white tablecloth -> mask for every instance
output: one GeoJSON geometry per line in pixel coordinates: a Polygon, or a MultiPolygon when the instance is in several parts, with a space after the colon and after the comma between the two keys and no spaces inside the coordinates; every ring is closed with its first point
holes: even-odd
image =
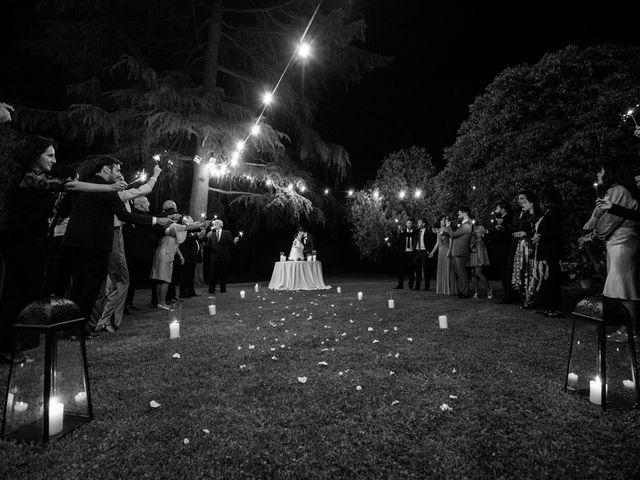
{"type": "Polygon", "coordinates": [[[324,285],[322,270],[322,265],[320,261],[287,261],[283,262],[275,262],[271,280],[268,288],[275,290],[305,290],[328,289],[332,287],[324,285]]]}

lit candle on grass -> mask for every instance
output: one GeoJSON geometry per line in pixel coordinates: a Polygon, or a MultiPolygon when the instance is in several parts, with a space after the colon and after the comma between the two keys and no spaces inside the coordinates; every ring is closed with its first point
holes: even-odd
{"type": "Polygon", "coordinates": [[[573,389],[577,388],[578,380],[578,375],[574,373],[569,373],[568,376],[567,380],[567,384],[568,388],[573,389]]]}
{"type": "Polygon", "coordinates": [[[360,302],[363,298],[363,292],[358,292],[357,294],[357,298],[360,302]]]}
{"type": "Polygon", "coordinates": [[[448,323],[447,316],[445,315],[441,315],[438,317],[439,323],[439,327],[442,329],[447,329],[448,327],[448,323]]]}
{"type": "Polygon", "coordinates": [[[170,337],[171,339],[175,339],[180,337],[180,325],[178,320],[173,320],[170,324],[170,337]]]}
{"type": "Polygon", "coordinates": [[[337,287],[336,292],[339,294],[342,292],[341,287],[337,287]]]}
{"type": "Polygon", "coordinates": [[[209,297],[209,304],[208,309],[209,315],[216,315],[216,308],[215,301],[215,297],[209,297]]]}
{"type": "Polygon", "coordinates": [[[243,299],[245,298],[245,292],[246,291],[242,290],[240,292],[240,298],[243,299]]]}

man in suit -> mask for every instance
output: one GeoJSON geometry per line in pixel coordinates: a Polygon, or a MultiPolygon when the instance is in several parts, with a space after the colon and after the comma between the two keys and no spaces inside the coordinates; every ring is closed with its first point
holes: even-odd
{"type": "Polygon", "coordinates": [[[452,243],[451,248],[451,254],[453,259],[454,269],[459,298],[469,298],[469,277],[467,271],[467,266],[470,249],[470,240],[472,232],[472,225],[469,216],[470,211],[468,207],[461,207],[458,212],[458,218],[461,222],[458,228],[454,231],[449,221],[446,227],[444,234],[448,235],[451,239],[452,243]]]}
{"type": "Polygon", "coordinates": [[[223,222],[217,219],[212,222],[213,230],[207,234],[208,242],[210,250],[210,270],[209,293],[215,293],[218,283],[220,288],[220,293],[226,293],[226,286],[229,264],[231,260],[231,248],[238,242],[238,238],[234,239],[230,231],[223,229],[223,222]]]}
{"type": "Polygon", "coordinates": [[[395,244],[398,254],[398,285],[393,289],[404,289],[404,277],[408,275],[408,283],[409,289],[413,289],[415,276],[413,263],[417,233],[413,227],[413,222],[410,218],[406,223],[406,228],[399,227],[399,234],[396,240],[395,244]]]}
{"type": "MultiPolygon", "coordinates": [[[[114,213],[121,221],[164,226],[168,226],[172,222],[167,218],[160,218],[138,215],[128,212],[119,196],[116,192],[90,194],[81,192],[73,200],[72,210],[62,246],[71,250],[71,255],[73,266],[73,286],[70,297],[81,309],[85,317],[85,322],[89,321],[91,312],[106,276],[110,252],[112,248],[114,233],[114,213]]],[[[113,156],[101,155],[92,160],[92,169],[95,173],[86,180],[90,183],[103,184],[115,183],[121,175],[120,170],[121,162],[113,156]]],[[[85,327],[87,339],[93,337],[85,327]]]]}
{"type": "Polygon", "coordinates": [[[415,274],[415,290],[419,290],[424,272],[424,290],[428,292],[430,285],[429,252],[434,248],[436,238],[434,234],[426,224],[425,219],[421,218],[417,220],[417,227],[415,247],[415,253],[413,263],[415,274]]]}
{"type": "MultiPolygon", "coordinates": [[[[135,306],[133,302],[136,289],[140,287],[142,283],[148,283],[149,275],[151,271],[154,254],[161,234],[160,230],[149,225],[135,224],[126,224],[123,227],[123,233],[126,259],[130,272],[130,281],[125,302],[124,314],[128,314],[140,309],[135,306]]],[[[149,212],[150,206],[148,197],[144,196],[133,199],[133,204],[132,213],[143,215],[151,216],[149,212]]]]}
{"type": "Polygon", "coordinates": [[[305,227],[299,227],[299,232],[303,234],[301,239],[303,246],[303,255],[305,259],[310,255],[312,255],[315,249],[313,235],[309,234],[305,227]]]}

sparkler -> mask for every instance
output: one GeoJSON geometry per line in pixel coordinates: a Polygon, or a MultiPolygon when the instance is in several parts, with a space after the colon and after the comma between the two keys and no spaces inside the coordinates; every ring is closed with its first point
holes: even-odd
{"type": "Polygon", "coordinates": [[[132,181],[127,184],[127,186],[129,186],[137,182],[145,182],[147,179],[147,173],[143,170],[140,172],[136,172],[136,176],[132,181]]]}
{"type": "Polygon", "coordinates": [[[640,107],[640,105],[637,105],[633,108],[629,109],[625,115],[622,116],[625,118],[631,117],[636,127],[640,127],[639,126],[634,116],[635,110],[636,108],[640,107]]]}

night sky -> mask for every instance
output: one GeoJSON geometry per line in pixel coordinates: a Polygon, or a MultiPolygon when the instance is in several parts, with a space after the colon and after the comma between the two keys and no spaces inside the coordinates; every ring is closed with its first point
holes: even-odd
{"type": "MultiPolygon", "coordinates": [[[[467,116],[469,105],[502,70],[524,62],[535,63],[547,52],[554,52],[571,44],[585,46],[609,43],[640,46],[639,18],[630,7],[635,2],[607,2],[591,8],[577,2],[531,3],[513,2],[510,7],[491,5],[486,2],[468,2],[416,0],[382,1],[378,0],[344,0],[344,6],[362,12],[368,25],[365,49],[395,58],[391,66],[370,73],[347,93],[338,88],[328,90],[324,101],[318,104],[316,127],[327,140],[345,146],[351,155],[353,185],[358,187],[373,178],[384,157],[393,151],[414,145],[426,147],[438,167],[442,167],[442,150],[454,142],[458,128],[467,116]]],[[[21,60],[22,55],[15,47],[17,37],[24,37],[34,27],[30,10],[35,0],[4,0],[0,8],[0,101],[18,92],[32,91],[30,98],[17,98],[18,102],[34,106],[52,101],[53,92],[64,90],[64,84],[57,85],[56,72],[41,71],[38,66],[21,60]],[[23,88],[25,70],[38,88],[23,88]],[[46,85],[40,81],[47,77],[46,85]]],[[[47,105],[51,108],[63,108],[65,105],[47,105]]]]}
{"type": "Polygon", "coordinates": [[[389,153],[415,144],[426,148],[440,167],[443,150],[454,142],[458,128],[467,117],[469,105],[503,69],[523,63],[537,63],[546,52],[555,52],[571,44],[583,47],[609,43],[625,45],[640,45],[639,17],[629,8],[634,2],[605,2],[593,7],[558,1],[552,4],[515,2],[506,7],[482,2],[466,5],[462,2],[432,1],[386,1],[352,1],[354,7],[364,12],[367,24],[367,49],[396,58],[393,64],[368,76],[348,93],[330,95],[326,103],[319,106],[318,119],[330,140],[345,146],[352,156],[354,185],[362,186],[367,179],[373,179],[382,159],[389,153]]]}

